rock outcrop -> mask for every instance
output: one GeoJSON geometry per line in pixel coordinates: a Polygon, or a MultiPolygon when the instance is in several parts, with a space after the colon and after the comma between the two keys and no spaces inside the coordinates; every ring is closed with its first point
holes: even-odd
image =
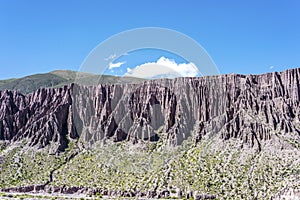
{"type": "Polygon", "coordinates": [[[1,107],[0,122],[0,139],[9,141],[11,142],[20,141],[24,139],[28,139],[28,144],[31,146],[36,146],[41,149],[52,142],[56,144],[57,150],[62,151],[66,148],[68,143],[67,140],[68,137],[75,138],[71,129],[69,130],[68,122],[69,118],[69,113],[72,103],[70,92],[70,87],[66,86],[64,88],[52,89],[40,89],[35,92],[25,96],[14,91],[7,91],[7,90],[0,92],[0,103],[1,107]]]}
{"type": "Polygon", "coordinates": [[[69,140],[80,138],[88,144],[101,140],[111,139],[116,142],[126,140],[135,143],[141,140],[157,141],[161,137],[166,138],[166,142],[170,145],[178,145],[191,135],[197,143],[204,135],[217,134],[224,140],[232,138],[239,138],[245,143],[260,149],[262,141],[272,139],[274,135],[292,133],[288,136],[299,142],[300,132],[299,119],[300,115],[299,110],[300,88],[299,90],[300,69],[293,69],[278,73],[271,73],[260,75],[225,75],[195,78],[179,78],[172,80],[163,79],[147,81],[140,84],[116,84],[92,86],[88,87],[71,84],[62,88],[42,88],[32,93],[25,95],[12,91],[0,91],[0,140],[5,140],[12,143],[27,138],[29,146],[36,146],[42,148],[49,144],[55,145],[57,151],[63,151],[68,145],[69,140]]]}

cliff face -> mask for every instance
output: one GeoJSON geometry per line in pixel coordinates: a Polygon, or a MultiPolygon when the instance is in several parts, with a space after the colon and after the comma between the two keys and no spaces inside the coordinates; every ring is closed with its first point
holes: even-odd
{"type": "Polygon", "coordinates": [[[16,92],[10,91],[4,91],[0,92],[1,99],[0,102],[1,106],[0,125],[0,140],[8,140],[12,142],[16,141],[20,141],[24,139],[29,139],[28,144],[31,146],[36,146],[40,148],[44,147],[52,142],[56,144],[58,150],[64,150],[67,146],[67,137],[73,137],[72,133],[68,128],[69,109],[73,100],[70,97],[70,88],[66,86],[64,88],[56,89],[40,89],[35,92],[25,96],[16,92]]]}
{"type": "Polygon", "coordinates": [[[300,127],[299,122],[299,103],[300,93],[299,89],[300,69],[292,69],[284,72],[259,75],[226,75],[198,78],[182,78],[171,80],[160,80],[148,81],[141,84],[101,85],[90,87],[80,86],[73,84],[57,89],[50,88],[38,90],[32,93],[25,95],[12,91],[0,91],[0,140],[6,140],[11,142],[20,141],[25,138],[29,141],[28,145],[42,148],[49,144],[56,145],[57,151],[63,151],[68,145],[69,140],[79,138],[89,144],[102,140],[110,139],[116,142],[126,140],[136,143],[140,140],[158,141],[161,137],[170,145],[177,145],[191,135],[197,143],[205,135],[219,135],[220,139],[225,140],[232,138],[239,138],[246,144],[260,148],[263,140],[272,140],[276,134],[285,135],[299,142],[300,127]]]}

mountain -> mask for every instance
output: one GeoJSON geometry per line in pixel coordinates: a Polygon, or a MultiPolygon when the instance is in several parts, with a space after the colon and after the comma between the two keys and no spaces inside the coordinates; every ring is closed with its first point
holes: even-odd
{"type": "Polygon", "coordinates": [[[83,85],[94,85],[102,83],[102,84],[111,83],[125,83],[140,82],[144,80],[136,78],[130,77],[119,77],[107,75],[99,75],[82,72],[79,72],[67,70],[57,70],[48,73],[31,75],[21,78],[4,80],[0,80],[0,90],[15,90],[21,93],[27,94],[32,92],[40,88],[58,87],[62,87],[65,85],[72,83],[79,83],[83,85]]]}
{"type": "Polygon", "coordinates": [[[17,91],[4,90],[0,92],[0,139],[1,143],[0,160],[0,185],[4,196],[11,192],[25,192],[31,194],[38,191],[56,194],[82,194],[96,196],[116,196],[141,198],[248,199],[280,199],[284,197],[300,198],[300,115],[299,111],[300,93],[300,69],[292,69],[282,72],[277,72],[259,75],[240,75],[236,74],[204,77],[151,80],[137,83],[103,84],[86,86],[71,83],[62,87],[41,88],[29,94],[23,94],[17,91]]]}

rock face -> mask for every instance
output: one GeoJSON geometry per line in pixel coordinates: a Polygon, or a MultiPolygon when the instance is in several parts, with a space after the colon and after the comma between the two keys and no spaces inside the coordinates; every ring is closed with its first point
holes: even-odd
{"type": "Polygon", "coordinates": [[[66,86],[64,88],[54,89],[40,89],[35,92],[25,96],[14,91],[4,91],[0,92],[0,103],[1,107],[0,122],[0,140],[8,140],[12,142],[16,141],[20,141],[25,138],[29,140],[29,146],[37,146],[41,149],[52,142],[56,144],[58,150],[64,150],[67,146],[67,137],[75,137],[68,126],[69,112],[72,102],[70,94],[70,87],[66,86]]]}
{"type": "Polygon", "coordinates": [[[300,91],[299,87],[300,69],[294,69],[279,73],[271,73],[260,75],[226,75],[196,78],[180,78],[172,80],[159,80],[147,81],[141,84],[101,85],[88,87],[71,84],[62,88],[43,88],[27,95],[5,90],[0,92],[0,140],[5,140],[12,143],[27,138],[30,146],[42,148],[49,144],[55,145],[57,151],[64,151],[68,146],[68,140],[80,138],[88,144],[92,144],[96,141],[110,139],[116,142],[126,140],[136,143],[141,140],[157,141],[162,136],[169,145],[178,145],[192,135],[197,143],[206,134],[219,134],[221,139],[239,138],[245,143],[260,149],[262,140],[271,140],[274,134],[287,134],[294,139],[299,141],[300,128],[299,123],[299,105],[300,91]]]}

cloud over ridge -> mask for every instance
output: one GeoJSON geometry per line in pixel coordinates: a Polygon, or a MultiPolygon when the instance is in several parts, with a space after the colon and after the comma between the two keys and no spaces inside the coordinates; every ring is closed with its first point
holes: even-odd
{"type": "Polygon", "coordinates": [[[117,68],[122,67],[120,66],[124,64],[127,62],[122,62],[112,63],[113,62],[109,63],[109,69],[117,68]]]}
{"type": "Polygon", "coordinates": [[[189,77],[194,77],[199,75],[199,71],[195,64],[191,62],[189,63],[177,63],[172,59],[167,58],[163,57],[161,57],[155,62],[148,62],[135,67],[136,68],[127,70],[127,74],[126,72],[125,76],[130,76],[142,78],[154,78],[152,77],[162,78],[189,77]]]}

